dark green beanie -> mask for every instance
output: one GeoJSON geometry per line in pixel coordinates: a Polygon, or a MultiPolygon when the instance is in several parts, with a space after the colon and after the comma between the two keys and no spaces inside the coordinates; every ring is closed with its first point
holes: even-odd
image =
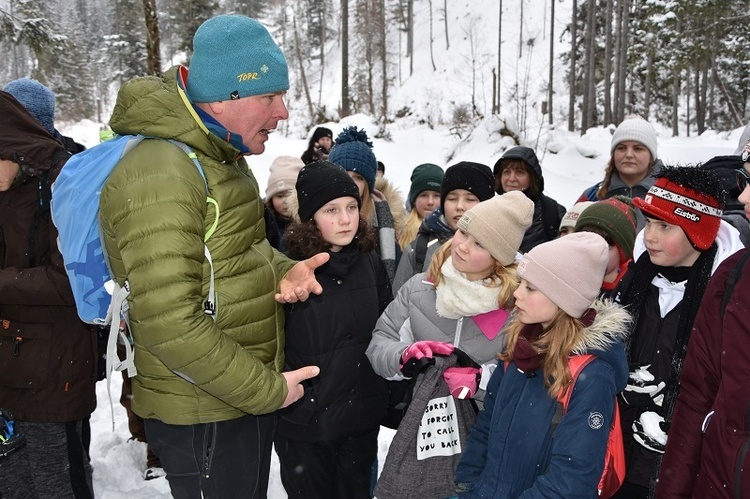
{"type": "Polygon", "coordinates": [[[409,201],[411,206],[414,206],[416,198],[423,192],[429,190],[440,193],[444,172],[442,168],[435,164],[425,163],[414,168],[411,177],[411,185],[409,193],[409,201]]]}
{"type": "Polygon", "coordinates": [[[629,199],[619,196],[595,202],[584,209],[580,214],[575,226],[575,233],[587,227],[594,227],[608,234],[620,252],[621,261],[632,259],[636,233],[636,213],[629,199]]]}

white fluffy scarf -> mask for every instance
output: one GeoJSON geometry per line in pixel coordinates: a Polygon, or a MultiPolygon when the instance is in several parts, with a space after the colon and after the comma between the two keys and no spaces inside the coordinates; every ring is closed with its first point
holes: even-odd
{"type": "Polygon", "coordinates": [[[451,257],[448,257],[440,269],[444,279],[436,289],[436,308],[439,316],[450,319],[457,319],[463,317],[473,317],[499,308],[498,300],[500,288],[495,287],[487,287],[483,281],[469,281],[464,274],[454,268],[451,257]]]}

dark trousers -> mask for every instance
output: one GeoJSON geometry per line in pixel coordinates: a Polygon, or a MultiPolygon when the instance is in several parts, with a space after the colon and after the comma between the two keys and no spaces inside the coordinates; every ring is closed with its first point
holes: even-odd
{"type": "Polygon", "coordinates": [[[370,499],[371,466],[377,455],[379,427],[361,436],[349,438],[334,444],[324,444],[293,441],[277,435],[274,444],[280,463],[280,471],[282,483],[290,499],[370,499]]]}
{"type": "Polygon", "coordinates": [[[82,420],[65,423],[33,423],[16,420],[15,430],[26,437],[26,445],[4,458],[0,458],[0,499],[40,499],[63,498],[90,499],[94,498],[92,483],[92,470],[82,442],[82,420]]]}
{"type": "Polygon", "coordinates": [[[149,445],[159,457],[175,499],[201,499],[237,498],[266,499],[267,493],[275,420],[275,415],[256,416],[248,415],[232,420],[212,423],[189,425],[170,425],[154,419],[143,420],[149,445]]]}

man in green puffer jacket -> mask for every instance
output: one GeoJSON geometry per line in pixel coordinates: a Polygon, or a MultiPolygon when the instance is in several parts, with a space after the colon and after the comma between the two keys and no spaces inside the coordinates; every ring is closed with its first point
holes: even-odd
{"type": "Polygon", "coordinates": [[[190,157],[166,140],[143,140],[119,162],[103,188],[100,201],[102,237],[111,270],[120,284],[129,281],[129,315],[138,374],[133,380],[132,410],[144,419],[149,446],[159,455],[174,497],[266,497],[274,425],[273,412],[298,400],[303,392],[300,382],[320,373],[315,365],[281,374],[284,363],[283,311],[277,302],[293,302],[322,291],[314,276],[314,269],[327,261],[326,253],[298,263],[279,254],[265,239],[263,208],[257,183],[242,156],[263,153],[268,134],[289,115],[282,98],[289,86],[286,59],[265,28],[255,20],[242,16],[218,16],[207,21],[196,31],[190,67],[171,68],[162,78],[136,78],[121,87],[109,125],[117,134],[138,134],[180,141],[193,148],[205,174],[205,183],[190,157]],[[204,235],[215,275],[216,316],[203,312],[211,275],[209,260],[204,257],[204,235]],[[206,182],[209,197],[217,202],[207,203],[206,182]]]}

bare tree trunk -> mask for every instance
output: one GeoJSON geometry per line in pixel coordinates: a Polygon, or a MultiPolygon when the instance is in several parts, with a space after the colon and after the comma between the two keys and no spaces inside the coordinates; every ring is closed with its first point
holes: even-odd
{"type": "Polygon", "coordinates": [[[300,39],[296,19],[296,15],[293,18],[294,44],[299,66],[301,82],[304,92],[308,109],[309,116],[311,120],[315,120],[316,118],[306,77],[306,74],[303,62],[304,59],[302,55],[300,39]]]}
{"type": "Polygon", "coordinates": [[[142,0],[145,18],[146,32],[147,69],[148,75],[161,76],[160,47],[160,37],[157,14],[156,5],[155,0],[142,0]]]}
{"type": "Polygon", "coordinates": [[[629,18],[630,0],[621,0],[622,4],[622,9],[620,31],[620,40],[619,49],[620,53],[618,62],[619,66],[619,79],[617,80],[618,92],[617,91],[618,99],[616,103],[615,117],[618,124],[625,118],[626,90],[626,82],[628,62],[627,56],[628,50],[629,18]]]}
{"type": "Polygon", "coordinates": [[[523,32],[524,10],[524,0],[520,1],[519,24],[520,28],[519,29],[519,41],[518,45],[519,49],[519,55],[518,53],[519,60],[522,56],[523,42],[523,32]]]}
{"type": "Polygon", "coordinates": [[[646,70],[646,77],[644,87],[644,117],[647,121],[649,119],[650,111],[651,98],[652,88],[652,79],[654,57],[652,52],[650,51],[647,57],[646,70]]]}
{"type": "Polygon", "coordinates": [[[581,128],[583,134],[589,127],[593,126],[593,121],[595,102],[595,84],[594,80],[595,72],[595,58],[594,54],[595,38],[595,0],[589,0],[587,3],[587,22],[585,40],[585,65],[586,71],[584,81],[584,87],[582,117],[581,128]]]}
{"type": "Polygon", "coordinates": [[[444,0],[444,23],[445,33],[446,45],[446,49],[447,51],[450,47],[449,37],[448,26],[449,26],[448,21],[448,4],[447,0],[444,0]]]}
{"type": "Polygon", "coordinates": [[[717,86],[728,105],[730,111],[734,120],[734,126],[737,127],[743,126],[745,124],[742,119],[737,110],[732,99],[729,95],[723,82],[720,75],[716,71],[715,75],[716,81],[717,86]]]}
{"type": "Polygon", "coordinates": [[[673,102],[672,107],[672,131],[674,137],[679,135],[678,123],[679,113],[680,80],[680,71],[676,68],[673,75],[672,90],[672,98],[673,102]]]}
{"type": "Polygon", "coordinates": [[[498,34],[498,51],[496,83],[496,97],[497,101],[495,113],[499,114],[501,109],[501,78],[502,70],[501,72],[502,56],[502,24],[503,4],[503,0],[499,0],[498,34]]]}
{"type": "Polygon", "coordinates": [[[342,100],[341,104],[340,117],[347,117],[350,113],[349,81],[348,83],[349,68],[348,47],[349,49],[348,16],[349,7],[348,0],[341,0],[341,8],[342,24],[341,37],[342,43],[341,47],[342,67],[342,79],[341,96],[342,100]]]}
{"type": "Polygon", "coordinates": [[[568,130],[572,132],[575,128],[575,111],[576,89],[577,38],[577,0],[573,0],[572,9],[571,34],[571,43],[569,85],[568,125],[568,130]]]}
{"type": "Polygon", "coordinates": [[[551,0],[550,34],[549,59],[549,74],[548,97],[548,103],[547,107],[548,113],[548,122],[551,126],[553,123],[553,93],[554,95],[553,83],[554,71],[553,73],[554,59],[554,38],[555,16],[555,6],[556,0],[551,0]]]}
{"type": "Polygon", "coordinates": [[[380,19],[381,37],[380,41],[381,45],[381,53],[382,91],[382,108],[381,112],[382,116],[382,120],[385,124],[388,114],[388,83],[387,62],[388,58],[387,45],[386,4],[385,0],[380,0],[380,19]]]}
{"type": "Polygon", "coordinates": [[[429,8],[429,29],[430,51],[430,57],[433,69],[433,71],[436,71],[436,67],[434,58],[433,47],[434,40],[433,37],[433,19],[432,0],[428,0],[429,8]]]}
{"type": "Polygon", "coordinates": [[[611,78],[612,68],[612,34],[613,12],[613,0],[606,0],[605,42],[604,67],[604,119],[603,124],[606,125],[612,123],[612,104],[611,100],[612,94],[612,82],[611,78]]]}
{"type": "Polygon", "coordinates": [[[414,46],[414,13],[413,6],[414,0],[408,0],[408,5],[407,20],[408,24],[407,29],[407,52],[410,60],[409,75],[413,75],[414,46]]]}

